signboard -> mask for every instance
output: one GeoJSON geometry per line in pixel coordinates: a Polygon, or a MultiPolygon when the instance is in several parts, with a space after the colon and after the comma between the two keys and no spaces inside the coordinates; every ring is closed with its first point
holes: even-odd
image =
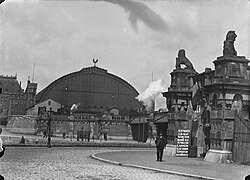
{"type": "Polygon", "coordinates": [[[177,146],[176,153],[176,157],[177,156],[181,157],[186,156],[187,158],[188,154],[189,144],[190,134],[190,130],[188,129],[178,129],[177,146]]]}

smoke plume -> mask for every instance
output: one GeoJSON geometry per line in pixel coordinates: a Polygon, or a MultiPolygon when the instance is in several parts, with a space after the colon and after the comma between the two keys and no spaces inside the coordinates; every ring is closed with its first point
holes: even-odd
{"type": "Polygon", "coordinates": [[[154,101],[157,96],[160,95],[161,92],[165,91],[166,88],[162,85],[162,80],[158,80],[156,81],[150,82],[150,83],[147,89],[144,91],[138,96],[135,98],[137,99],[142,102],[143,102],[143,103],[146,107],[147,109],[151,109],[152,107],[153,104],[154,106],[154,101]]]}
{"type": "Polygon", "coordinates": [[[103,1],[111,3],[116,4],[124,8],[126,12],[129,12],[129,15],[128,19],[130,22],[133,29],[137,32],[138,32],[138,21],[141,21],[150,28],[155,31],[160,32],[164,32],[168,31],[169,28],[167,23],[165,22],[163,18],[147,6],[144,4],[140,2],[136,2],[131,0],[90,0],[93,1],[103,1]]]}
{"type": "Polygon", "coordinates": [[[73,104],[70,109],[71,112],[73,112],[77,110],[79,108],[80,104],[81,103],[76,103],[78,104],[73,104]]]}

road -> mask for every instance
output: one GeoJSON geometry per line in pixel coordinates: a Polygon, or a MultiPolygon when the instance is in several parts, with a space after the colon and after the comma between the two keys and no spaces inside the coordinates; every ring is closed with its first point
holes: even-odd
{"type": "Polygon", "coordinates": [[[78,147],[48,148],[26,147],[7,147],[5,155],[0,160],[0,174],[8,180],[9,179],[19,180],[24,179],[60,179],[75,180],[73,179],[96,180],[163,180],[191,180],[192,178],[178,176],[146,170],[115,165],[110,164],[96,160],[90,157],[91,154],[120,149],[118,148],[78,147]]]}

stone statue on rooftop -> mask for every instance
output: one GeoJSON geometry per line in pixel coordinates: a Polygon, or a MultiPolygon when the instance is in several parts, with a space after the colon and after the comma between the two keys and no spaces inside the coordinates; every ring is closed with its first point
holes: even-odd
{"type": "Polygon", "coordinates": [[[183,64],[187,67],[184,69],[189,69],[194,70],[194,68],[192,64],[188,58],[187,58],[185,54],[185,50],[184,49],[180,49],[178,53],[178,57],[176,59],[176,69],[182,69],[181,66],[181,64],[183,64]]]}
{"type": "Polygon", "coordinates": [[[223,52],[223,56],[237,56],[237,52],[234,47],[234,41],[235,41],[237,36],[235,32],[236,31],[228,31],[227,35],[226,36],[226,40],[224,41],[223,52]]]}

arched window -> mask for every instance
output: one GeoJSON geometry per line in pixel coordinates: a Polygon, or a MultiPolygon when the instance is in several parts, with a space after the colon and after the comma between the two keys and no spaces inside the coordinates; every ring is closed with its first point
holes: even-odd
{"type": "Polygon", "coordinates": [[[241,110],[242,108],[242,103],[243,99],[242,95],[239,94],[235,94],[233,98],[232,110],[236,110],[234,109],[241,110]]]}
{"type": "Polygon", "coordinates": [[[214,94],[212,100],[212,110],[216,110],[217,96],[218,95],[214,94]]]}
{"type": "Polygon", "coordinates": [[[243,98],[242,95],[238,94],[235,94],[233,98],[233,101],[237,101],[241,100],[242,102],[243,98]]]}

